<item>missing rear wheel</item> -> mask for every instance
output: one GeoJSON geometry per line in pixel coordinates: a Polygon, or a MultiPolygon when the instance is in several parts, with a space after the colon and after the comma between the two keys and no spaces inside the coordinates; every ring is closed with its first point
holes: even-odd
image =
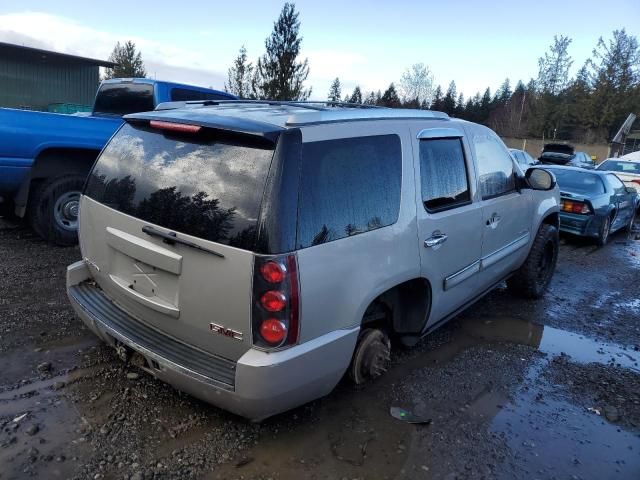
{"type": "Polygon", "coordinates": [[[389,338],[381,329],[366,329],[361,332],[348,373],[355,384],[362,384],[381,376],[388,368],[390,360],[390,352],[391,346],[389,338]]]}

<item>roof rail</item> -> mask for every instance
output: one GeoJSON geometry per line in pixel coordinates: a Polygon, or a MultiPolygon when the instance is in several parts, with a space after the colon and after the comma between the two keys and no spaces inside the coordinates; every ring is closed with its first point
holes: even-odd
{"type": "Polygon", "coordinates": [[[191,106],[209,106],[241,104],[272,105],[294,106],[317,111],[326,111],[331,109],[331,107],[356,108],[371,109],[383,109],[387,107],[354,103],[327,101],[287,101],[265,100],[248,100],[244,99],[234,100],[221,100],[205,100],[165,102],[158,104],[155,110],[169,110],[191,106]],[[325,105],[330,108],[320,106],[325,105]]]}

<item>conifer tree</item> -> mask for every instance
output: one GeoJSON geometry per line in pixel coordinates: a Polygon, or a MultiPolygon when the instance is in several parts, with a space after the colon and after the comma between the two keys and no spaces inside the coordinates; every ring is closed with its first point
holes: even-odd
{"type": "Polygon", "coordinates": [[[127,41],[122,46],[118,41],[109,57],[109,61],[117,64],[115,67],[106,69],[105,79],[118,78],[145,78],[147,74],[140,52],[136,50],[135,44],[131,41],[127,41]]]}
{"type": "Polygon", "coordinates": [[[341,100],[341,85],[340,81],[338,77],[336,77],[333,81],[330,88],[328,96],[328,101],[335,102],[340,102],[341,100]]]}
{"type": "Polygon", "coordinates": [[[265,41],[266,53],[258,60],[252,82],[253,93],[257,98],[277,100],[307,100],[311,93],[311,89],[304,89],[304,83],[308,76],[309,70],[308,60],[297,61],[301,49],[300,22],[294,4],[286,2],[284,6],[270,36],[265,41]]]}

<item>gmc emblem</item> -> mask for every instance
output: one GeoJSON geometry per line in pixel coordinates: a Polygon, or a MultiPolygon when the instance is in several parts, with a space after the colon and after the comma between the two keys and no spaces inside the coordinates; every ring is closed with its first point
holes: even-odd
{"type": "Polygon", "coordinates": [[[210,323],[209,327],[210,331],[236,340],[243,340],[243,333],[241,332],[226,328],[220,324],[210,323]]]}

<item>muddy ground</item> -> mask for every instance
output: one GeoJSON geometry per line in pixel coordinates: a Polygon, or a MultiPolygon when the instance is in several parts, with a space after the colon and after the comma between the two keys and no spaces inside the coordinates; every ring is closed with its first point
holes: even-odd
{"type": "Polygon", "coordinates": [[[640,479],[640,241],[619,234],[602,250],[585,241],[563,238],[558,269],[546,298],[533,303],[514,299],[500,288],[409,351],[395,351],[391,370],[380,381],[358,388],[344,380],[330,396],[255,425],[178,392],[121,361],[90,334],[74,316],[64,293],[64,267],[79,258],[79,249],[48,246],[23,227],[0,218],[0,478],[162,479],[185,478],[220,479],[414,479],[445,478],[640,479]],[[425,422],[421,425],[411,425],[390,416],[390,407],[401,407],[425,422]]]}

